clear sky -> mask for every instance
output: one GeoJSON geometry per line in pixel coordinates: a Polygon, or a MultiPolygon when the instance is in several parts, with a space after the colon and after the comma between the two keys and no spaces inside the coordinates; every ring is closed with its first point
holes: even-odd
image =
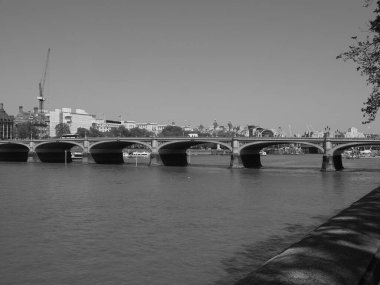
{"type": "Polygon", "coordinates": [[[0,100],[9,114],[17,114],[19,104],[29,111],[37,105],[38,83],[42,76],[47,50],[51,48],[50,60],[45,95],[45,108],[52,109],[66,107],[81,108],[91,113],[111,119],[123,118],[140,122],[175,123],[208,126],[216,119],[219,124],[226,124],[229,120],[235,125],[257,124],[267,128],[279,128],[301,133],[309,128],[322,129],[327,125],[334,129],[346,130],[353,125],[366,132],[380,133],[380,118],[370,125],[362,125],[361,107],[370,92],[364,80],[356,70],[353,63],[336,60],[336,56],[352,43],[351,36],[363,34],[374,7],[364,8],[361,0],[68,0],[0,0],[0,100]]]}

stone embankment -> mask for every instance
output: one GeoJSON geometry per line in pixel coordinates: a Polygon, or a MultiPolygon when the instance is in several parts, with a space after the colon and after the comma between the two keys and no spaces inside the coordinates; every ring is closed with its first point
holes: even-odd
{"type": "Polygon", "coordinates": [[[351,205],[310,233],[303,239],[268,261],[260,268],[239,281],[234,285],[246,285],[250,284],[269,285],[279,284],[284,285],[307,285],[311,284],[340,285],[360,285],[379,284],[380,274],[380,187],[379,187],[351,205]]]}

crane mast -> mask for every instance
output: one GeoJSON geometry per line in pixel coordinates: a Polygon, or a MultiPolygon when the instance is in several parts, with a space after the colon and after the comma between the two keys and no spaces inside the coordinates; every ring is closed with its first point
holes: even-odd
{"type": "Polygon", "coordinates": [[[39,83],[39,95],[37,98],[39,102],[39,112],[42,113],[44,112],[44,100],[45,102],[46,98],[44,98],[44,89],[46,78],[48,65],[50,52],[50,48],[49,47],[47,54],[42,78],[39,83]]]}

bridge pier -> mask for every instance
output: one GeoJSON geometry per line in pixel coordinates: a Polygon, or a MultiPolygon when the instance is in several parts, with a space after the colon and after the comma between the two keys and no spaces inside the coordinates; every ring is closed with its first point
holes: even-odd
{"type": "Polygon", "coordinates": [[[230,168],[234,169],[243,168],[242,162],[239,150],[239,141],[235,138],[233,138],[232,143],[232,151],[230,163],[230,168]]]}
{"type": "Polygon", "coordinates": [[[159,153],[153,153],[153,151],[150,155],[150,160],[149,165],[152,166],[162,166],[163,164],[160,156],[159,153]]]}
{"type": "Polygon", "coordinates": [[[163,165],[158,149],[158,141],[155,139],[153,139],[152,142],[152,150],[150,156],[150,160],[149,165],[152,166],[161,166],[163,165]]]}
{"type": "Polygon", "coordinates": [[[28,155],[27,162],[35,163],[36,162],[41,162],[41,161],[38,156],[35,150],[35,144],[34,142],[30,142],[29,145],[30,151],[29,149],[28,155]]]}
{"type": "Polygon", "coordinates": [[[89,139],[85,139],[84,143],[83,141],[83,145],[82,160],[82,164],[94,164],[96,163],[90,151],[89,150],[90,144],[88,140],[89,139]]]}
{"type": "Polygon", "coordinates": [[[82,161],[83,164],[94,164],[96,163],[90,152],[83,152],[82,161]]]}
{"type": "Polygon", "coordinates": [[[326,172],[336,171],[335,167],[334,163],[333,154],[331,153],[332,145],[331,141],[329,139],[328,141],[329,133],[328,131],[325,135],[325,137],[323,143],[323,147],[324,151],[322,163],[321,171],[326,172]]]}
{"type": "Polygon", "coordinates": [[[331,155],[323,155],[323,158],[321,171],[326,172],[336,171],[335,170],[335,169],[333,161],[333,156],[331,155]]]}
{"type": "Polygon", "coordinates": [[[41,161],[38,156],[36,152],[33,150],[34,151],[29,151],[28,156],[27,162],[34,163],[36,163],[41,162],[41,161]]]}

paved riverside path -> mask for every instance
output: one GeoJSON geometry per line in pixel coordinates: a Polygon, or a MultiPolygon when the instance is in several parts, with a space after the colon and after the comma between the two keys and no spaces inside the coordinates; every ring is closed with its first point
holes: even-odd
{"type": "Polygon", "coordinates": [[[234,285],[246,285],[250,284],[269,285],[275,284],[288,285],[307,285],[312,284],[341,285],[356,285],[379,284],[380,274],[380,186],[333,217],[310,233],[303,239],[268,261],[261,267],[234,285]]]}

